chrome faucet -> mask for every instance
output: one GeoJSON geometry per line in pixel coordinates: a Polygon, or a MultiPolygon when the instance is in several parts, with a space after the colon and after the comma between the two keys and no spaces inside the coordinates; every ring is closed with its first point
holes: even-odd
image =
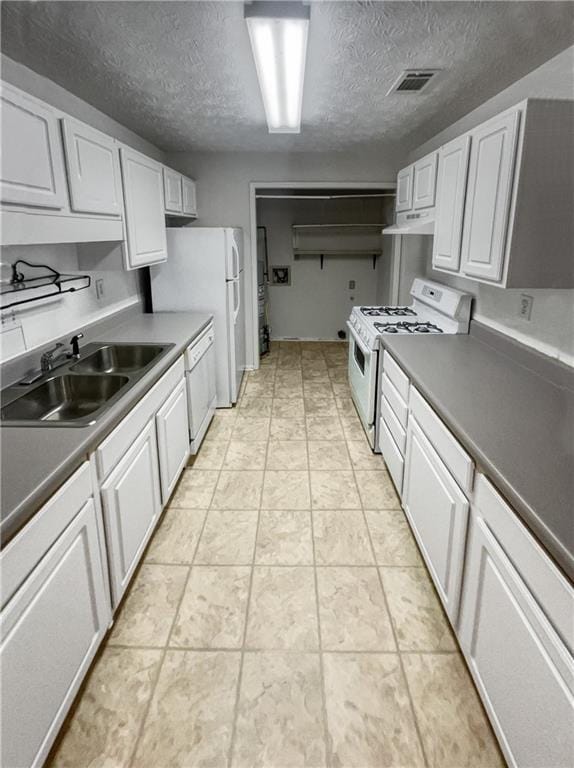
{"type": "Polygon", "coordinates": [[[59,342],[52,348],[43,353],[40,358],[40,368],[32,370],[18,383],[21,385],[29,385],[35,382],[56,368],[64,364],[72,359],[79,359],[80,355],[79,340],[83,338],[83,333],[77,333],[70,341],[70,347],[65,351],[55,356],[59,349],[64,347],[63,343],[59,342]]]}
{"type": "MultiPolygon", "coordinates": [[[[63,355],[58,355],[58,357],[54,359],[54,354],[61,348],[65,345],[59,341],[52,350],[48,350],[41,355],[40,362],[40,369],[42,373],[47,373],[51,371],[55,366],[56,361],[60,359],[63,355]]],[[[68,355],[66,355],[66,359],[69,359],[68,355]]]]}

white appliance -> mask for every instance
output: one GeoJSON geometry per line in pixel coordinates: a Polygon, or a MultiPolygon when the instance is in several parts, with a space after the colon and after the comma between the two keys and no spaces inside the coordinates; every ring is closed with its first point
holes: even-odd
{"type": "Polygon", "coordinates": [[[215,341],[214,327],[212,321],[186,350],[185,356],[190,442],[190,451],[192,455],[196,454],[214,414],[217,403],[216,378],[215,341]]]}
{"type": "Polygon", "coordinates": [[[153,309],[159,311],[189,311],[208,312],[214,316],[217,407],[230,407],[236,402],[245,366],[245,328],[243,308],[244,277],[243,264],[243,234],[241,229],[224,228],[185,227],[167,229],[167,242],[168,258],[166,262],[150,269],[153,309]]]}
{"type": "Polygon", "coordinates": [[[410,293],[413,298],[412,306],[355,306],[347,323],[350,335],[348,370],[352,397],[371,446],[376,451],[377,400],[379,359],[379,340],[381,336],[394,334],[409,335],[468,333],[470,316],[471,296],[444,285],[417,277],[413,282],[410,293]]]}

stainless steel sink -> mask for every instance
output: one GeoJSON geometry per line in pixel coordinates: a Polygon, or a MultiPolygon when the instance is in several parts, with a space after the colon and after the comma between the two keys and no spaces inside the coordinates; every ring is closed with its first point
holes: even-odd
{"type": "Polygon", "coordinates": [[[92,419],[93,415],[114,398],[129,381],[128,376],[110,375],[73,375],[65,374],[51,378],[15,400],[1,409],[1,421],[36,422],[65,422],[92,419]]]}
{"type": "Polygon", "coordinates": [[[115,344],[101,347],[96,351],[70,367],[71,371],[86,373],[108,374],[117,373],[130,373],[140,371],[148,366],[165,351],[167,345],[139,344],[115,344]]]}

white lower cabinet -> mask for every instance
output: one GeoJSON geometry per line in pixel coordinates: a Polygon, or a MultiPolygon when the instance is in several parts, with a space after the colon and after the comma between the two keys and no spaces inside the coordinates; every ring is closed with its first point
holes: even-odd
{"type": "Polygon", "coordinates": [[[478,476],[467,554],[459,638],[469,666],[499,739],[509,765],[513,768],[570,768],[574,763],[574,663],[572,655],[574,616],[574,590],[486,479],[478,476]]]}
{"type": "Polygon", "coordinates": [[[448,469],[423,432],[411,413],[409,417],[402,498],[405,511],[445,609],[454,626],[458,616],[465,549],[465,542],[469,511],[469,502],[458,486],[448,469]]]}
{"type": "Polygon", "coordinates": [[[113,604],[117,605],[125,590],[159,518],[161,507],[160,485],[155,422],[154,418],[147,425],[121,460],[101,488],[104,517],[106,529],[113,604]]]}
{"type": "MultiPolygon", "coordinates": [[[[88,498],[70,523],[38,562],[4,608],[0,617],[1,633],[0,659],[2,684],[2,741],[1,764],[7,768],[28,768],[42,765],[110,622],[111,614],[101,554],[96,511],[93,498],[88,498]]],[[[43,524],[28,536],[26,531],[6,548],[18,547],[21,541],[27,551],[22,553],[23,559],[44,532],[43,524]]]]}
{"type": "Polygon", "coordinates": [[[186,383],[185,377],[180,382],[156,414],[156,425],[157,433],[162,503],[166,504],[189,458],[190,446],[186,383]]]}

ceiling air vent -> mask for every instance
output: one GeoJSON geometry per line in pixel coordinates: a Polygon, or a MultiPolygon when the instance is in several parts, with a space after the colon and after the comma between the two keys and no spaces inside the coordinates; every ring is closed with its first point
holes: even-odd
{"type": "Polygon", "coordinates": [[[436,75],[439,70],[426,70],[410,70],[404,71],[390,89],[387,95],[394,93],[405,94],[421,92],[428,84],[432,78],[436,75]]]}

